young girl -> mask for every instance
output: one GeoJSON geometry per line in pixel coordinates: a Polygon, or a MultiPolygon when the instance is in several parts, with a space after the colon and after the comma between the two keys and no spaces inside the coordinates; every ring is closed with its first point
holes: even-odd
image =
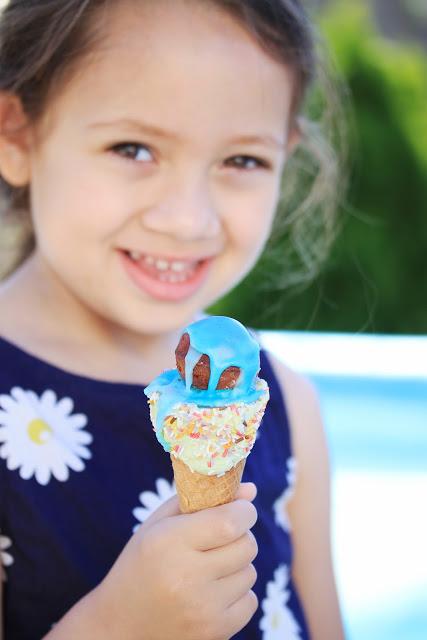
{"type": "Polygon", "coordinates": [[[0,291],[0,538],[4,568],[2,601],[5,639],[157,640],[288,639],[340,640],[343,636],[331,564],[327,452],[316,400],[309,384],[263,351],[261,375],[268,381],[272,395],[256,445],[248,461],[237,501],[190,515],[179,515],[170,462],[153,435],[142,385],[174,364],[174,351],[183,328],[244,277],[258,259],[272,228],[285,162],[300,138],[296,117],[314,68],[310,29],[298,0],[66,0],[11,0],[3,14],[0,35],[0,168],[14,216],[30,216],[35,241],[24,261],[3,281],[0,291]]]}

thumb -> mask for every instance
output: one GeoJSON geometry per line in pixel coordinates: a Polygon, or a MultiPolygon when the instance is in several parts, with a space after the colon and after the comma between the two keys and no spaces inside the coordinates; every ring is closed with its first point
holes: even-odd
{"type": "Polygon", "coordinates": [[[179,503],[177,495],[175,495],[160,505],[149,517],[144,523],[141,528],[145,530],[161,520],[173,516],[182,515],[179,507],[179,503]]]}

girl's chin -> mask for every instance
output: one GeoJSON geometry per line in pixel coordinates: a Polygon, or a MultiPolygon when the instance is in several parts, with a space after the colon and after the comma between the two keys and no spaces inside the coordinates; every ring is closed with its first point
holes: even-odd
{"type": "MultiPolygon", "coordinates": [[[[120,314],[117,310],[110,310],[109,315],[110,322],[118,329],[121,335],[126,335],[138,337],[166,338],[168,336],[172,336],[174,341],[179,339],[178,333],[186,326],[203,317],[203,310],[190,304],[173,305],[167,309],[161,308],[152,304],[142,305],[140,312],[134,309],[128,313],[124,312],[120,314]]],[[[178,342],[173,343],[173,350],[177,346],[178,342]]]]}

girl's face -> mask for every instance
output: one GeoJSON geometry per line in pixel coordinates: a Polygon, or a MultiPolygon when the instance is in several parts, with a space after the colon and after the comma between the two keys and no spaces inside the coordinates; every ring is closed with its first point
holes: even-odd
{"type": "Polygon", "coordinates": [[[180,327],[242,279],[256,261],[269,234],[278,197],[281,175],[289,141],[288,118],[292,95],[292,74],[283,66],[273,61],[238,23],[208,3],[158,0],[141,3],[115,2],[113,8],[97,17],[105,35],[95,51],[83,60],[70,82],[50,101],[46,113],[35,128],[30,156],[32,210],[37,240],[37,254],[54,277],[91,311],[127,329],[156,334],[180,327]]]}

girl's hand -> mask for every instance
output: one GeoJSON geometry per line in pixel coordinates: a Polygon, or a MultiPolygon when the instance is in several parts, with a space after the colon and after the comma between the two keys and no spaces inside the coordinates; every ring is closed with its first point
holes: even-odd
{"type": "Polygon", "coordinates": [[[257,518],[255,507],[249,502],[255,498],[256,488],[252,483],[241,484],[237,499],[231,503],[192,514],[180,514],[177,497],[172,498],[164,504],[145,522],[131,539],[107,576],[97,589],[96,598],[104,615],[105,637],[134,640],[227,640],[244,627],[256,611],[258,604],[256,596],[251,590],[256,580],[256,571],[251,563],[257,555],[257,544],[250,530],[257,518]]]}

